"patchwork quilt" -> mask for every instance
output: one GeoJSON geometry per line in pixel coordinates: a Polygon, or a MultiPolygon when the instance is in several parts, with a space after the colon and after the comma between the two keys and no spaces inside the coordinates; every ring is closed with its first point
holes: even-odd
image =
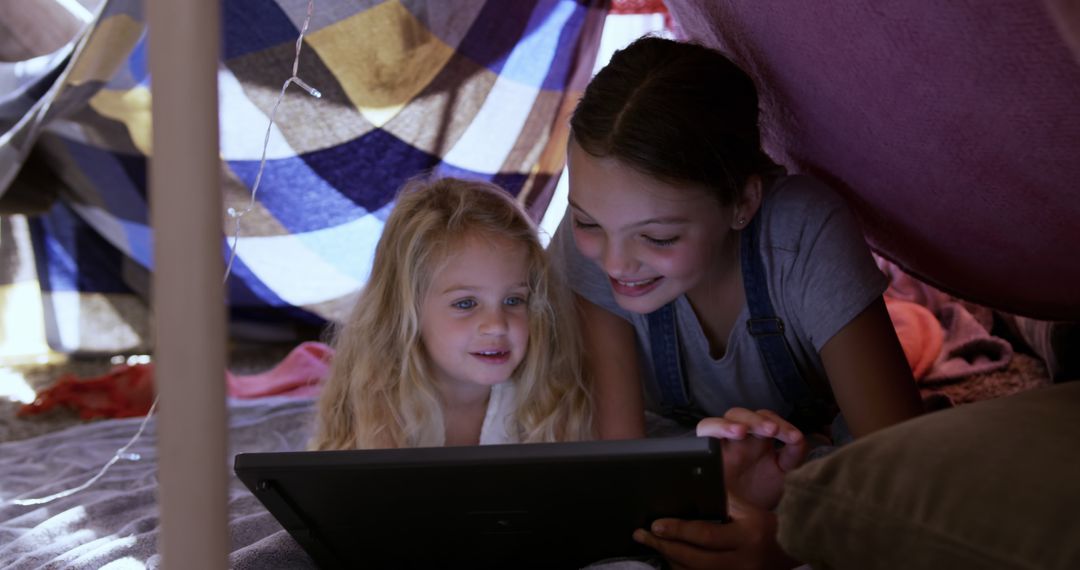
{"type": "MultiPolygon", "coordinates": [[[[308,0],[222,0],[223,51],[219,69],[223,252],[227,256],[236,229],[228,211],[243,211],[235,260],[227,283],[232,325],[274,335],[281,327],[318,326],[339,318],[366,279],[376,242],[397,189],[408,179],[426,172],[488,180],[509,189],[540,219],[563,165],[567,116],[591,72],[605,13],[603,2],[587,0],[444,1],[315,0],[300,49],[297,76],[320,93],[319,98],[294,85],[286,90],[269,129],[269,118],[296,59],[298,37],[308,17],[308,0]],[[255,197],[251,200],[266,140],[266,161],[255,197]]],[[[105,0],[89,30],[37,84],[38,96],[25,95],[0,107],[0,191],[54,192],[59,196],[43,215],[31,218],[30,228],[50,346],[65,352],[148,349],[147,305],[154,239],[148,221],[147,168],[151,150],[151,78],[148,70],[146,17],[140,0],[105,0]]]]}

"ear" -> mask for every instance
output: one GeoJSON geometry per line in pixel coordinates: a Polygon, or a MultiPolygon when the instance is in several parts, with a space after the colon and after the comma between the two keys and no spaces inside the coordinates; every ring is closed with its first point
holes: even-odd
{"type": "Polygon", "coordinates": [[[743,189],[740,196],[734,205],[732,212],[731,228],[735,230],[743,230],[757,212],[761,204],[763,191],[763,186],[761,177],[755,174],[748,177],[746,184],[743,189]]]}

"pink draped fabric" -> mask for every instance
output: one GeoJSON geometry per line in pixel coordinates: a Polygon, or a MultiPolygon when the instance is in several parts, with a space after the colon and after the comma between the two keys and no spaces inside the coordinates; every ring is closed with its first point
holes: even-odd
{"type": "Polygon", "coordinates": [[[763,141],[772,156],[793,170],[811,173],[833,184],[850,202],[860,217],[871,247],[912,274],[960,298],[1031,317],[1055,320],[1080,320],[1080,70],[1077,31],[1078,12],[1059,0],[956,3],[920,0],[898,3],[859,1],[818,3],[759,0],[753,2],[668,0],[667,4],[681,35],[724,51],[755,78],[761,92],[763,141]]]}

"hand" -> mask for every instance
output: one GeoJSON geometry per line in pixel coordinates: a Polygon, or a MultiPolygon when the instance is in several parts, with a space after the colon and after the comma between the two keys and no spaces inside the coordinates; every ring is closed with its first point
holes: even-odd
{"type": "Polygon", "coordinates": [[[658,551],[675,570],[722,568],[727,569],[749,568],[760,569],[789,569],[801,565],[782,551],[776,539],[777,518],[772,512],[755,507],[730,495],[729,500],[730,522],[692,521],[676,519],[658,519],[651,525],[650,532],[640,528],[634,532],[633,539],[658,551]]]}
{"type": "Polygon", "coordinates": [[[725,484],[729,492],[762,509],[772,509],[778,504],[783,488],[783,480],[786,473],[800,465],[805,458],[807,450],[806,439],[798,429],[771,410],[752,411],[742,408],[732,408],[721,418],[705,418],[697,425],[697,435],[723,439],[723,455],[725,484]],[[774,441],[779,441],[784,444],[777,449],[774,441]]]}

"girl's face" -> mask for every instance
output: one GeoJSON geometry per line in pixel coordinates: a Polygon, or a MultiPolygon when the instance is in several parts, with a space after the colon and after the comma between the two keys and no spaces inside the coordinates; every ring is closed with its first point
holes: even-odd
{"type": "Polygon", "coordinates": [[[420,307],[420,334],[426,353],[441,389],[467,394],[477,386],[487,387],[507,380],[524,358],[529,337],[528,326],[528,252],[525,245],[497,237],[467,236],[459,247],[451,251],[441,268],[436,272],[420,307]]]}
{"type": "Polygon", "coordinates": [[[683,294],[706,290],[725,272],[734,269],[731,245],[737,243],[731,229],[734,208],[721,206],[718,200],[703,190],[673,186],[642,174],[614,159],[592,157],[571,140],[569,152],[569,198],[575,241],[582,254],[597,264],[607,275],[617,303],[626,310],[642,314],[654,311],[683,294]]]}

